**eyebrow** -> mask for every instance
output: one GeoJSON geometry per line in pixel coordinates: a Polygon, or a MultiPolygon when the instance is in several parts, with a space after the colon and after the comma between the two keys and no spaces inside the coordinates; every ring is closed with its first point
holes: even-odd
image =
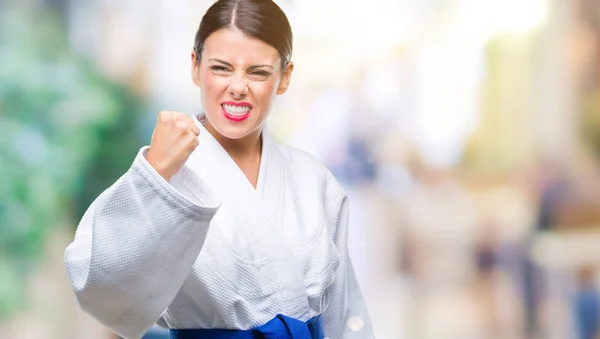
{"type": "MultiPolygon", "coordinates": [[[[252,65],[247,68],[248,70],[252,70],[260,68],[267,67],[272,69],[275,68],[271,65],[265,64],[259,64],[257,65],[252,65]]],[[[216,58],[212,58],[207,61],[211,61],[220,63],[231,68],[234,68],[233,65],[225,61],[216,58]]]]}

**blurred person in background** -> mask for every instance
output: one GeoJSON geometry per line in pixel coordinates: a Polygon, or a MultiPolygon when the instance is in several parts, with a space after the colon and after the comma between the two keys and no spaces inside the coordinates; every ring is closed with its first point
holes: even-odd
{"type": "Polygon", "coordinates": [[[600,321],[600,294],[595,285],[595,269],[592,267],[584,267],[578,270],[577,275],[578,286],[572,303],[573,311],[575,318],[575,322],[578,339],[593,339],[598,338],[600,321]]]}
{"type": "MultiPolygon", "coordinates": [[[[544,159],[539,166],[538,208],[536,221],[528,236],[524,240],[526,253],[531,247],[536,235],[542,232],[550,231],[554,229],[557,223],[556,218],[558,209],[560,204],[565,201],[569,188],[569,184],[566,175],[565,169],[558,161],[554,161],[550,159],[544,159]]],[[[540,315],[541,307],[547,282],[543,272],[527,253],[522,257],[522,288],[525,313],[525,333],[528,338],[536,338],[542,334],[542,329],[540,315]]]]}
{"type": "Polygon", "coordinates": [[[501,333],[501,325],[498,313],[498,301],[496,296],[498,287],[496,283],[499,269],[499,263],[498,252],[499,242],[498,227],[493,220],[485,220],[481,225],[481,231],[477,238],[475,247],[476,271],[476,292],[484,318],[483,323],[487,333],[494,334],[501,333]]]}
{"type": "Polygon", "coordinates": [[[273,142],[264,126],[275,96],[286,93],[292,74],[292,32],[286,16],[274,2],[261,0],[219,0],[210,7],[201,21],[191,58],[192,81],[200,88],[204,113],[192,118],[181,112],[162,111],[159,116],[150,145],[142,148],[128,171],[92,203],[80,222],[74,240],[65,250],[65,263],[73,289],[82,308],[124,338],[139,338],[155,323],[170,329],[171,338],[256,338],[264,336],[283,338],[373,338],[369,317],[349,256],[347,243],[348,201],[346,194],[330,171],[311,154],[273,142]]]}

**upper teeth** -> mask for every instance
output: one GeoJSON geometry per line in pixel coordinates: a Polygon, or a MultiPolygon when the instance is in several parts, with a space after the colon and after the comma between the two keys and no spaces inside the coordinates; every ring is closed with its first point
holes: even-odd
{"type": "Polygon", "coordinates": [[[232,105],[224,104],[223,107],[226,112],[233,115],[241,115],[239,116],[246,114],[250,111],[250,107],[248,106],[236,106],[232,105]]]}

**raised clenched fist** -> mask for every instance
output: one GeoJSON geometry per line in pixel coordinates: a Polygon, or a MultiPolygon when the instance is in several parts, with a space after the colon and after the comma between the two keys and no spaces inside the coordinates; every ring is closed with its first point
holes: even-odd
{"type": "Polygon", "coordinates": [[[157,122],[153,133],[149,151],[148,152],[146,158],[151,165],[166,181],[169,181],[173,175],[179,171],[190,155],[197,147],[199,142],[198,137],[200,130],[195,124],[191,117],[184,113],[172,111],[161,111],[158,116],[157,122]]]}

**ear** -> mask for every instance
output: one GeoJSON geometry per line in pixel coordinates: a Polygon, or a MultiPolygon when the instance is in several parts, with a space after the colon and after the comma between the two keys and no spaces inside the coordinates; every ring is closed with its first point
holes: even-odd
{"type": "Polygon", "coordinates": [[[192,51],[191,56],[191,73],[192,79],[194,84],[199,87],[201,86],[200,82],[200,78],[199,76],[200,72],[199,67],[200,60],[197,56],[195,52],[196,51],[192,51]]]}
{"type": "Polygon", "coordinates": [[[291,79],[292,73],[294,68],[294,64],[291,60],[284,70],[276,93],[278,95],[284,94],[287,90],[289,86],[291,79]]]}

